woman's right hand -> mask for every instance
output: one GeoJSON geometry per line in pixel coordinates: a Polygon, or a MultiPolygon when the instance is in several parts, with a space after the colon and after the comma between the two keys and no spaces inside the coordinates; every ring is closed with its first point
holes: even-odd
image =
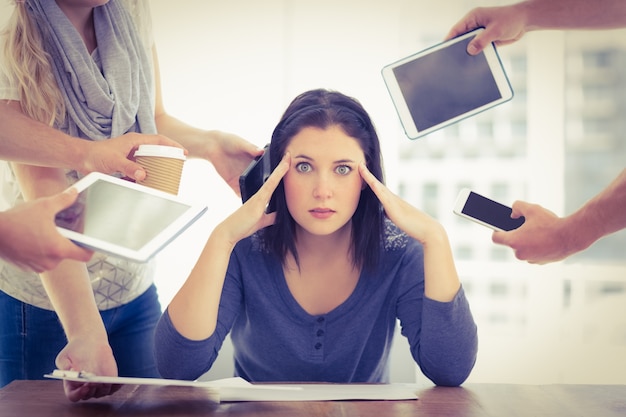
{"type": "MultiPolygon", "coordinates": [[[[105,337],[103,339],[91,334],[81,338],[76,338],[68,343],[62,351],[57,355],[56,362],[56,368],[63,370],[84,371],[100,376],[118,376],[117,366],[111,349],[105,337]]],[[[88,383],[68,381],[64,381],[64,389],[66,396],[70,401],[75,402],[92,398],[98,398],[112,394],[120,389],[120,385],[114,384],[88,383]]]]}
{"type": "Polygon", "coordinates": [[[274,224],[276,215],[275,213],[266,213],[266,209],[275,190],[286,173],[288,172],[291,162],[289,152],[283,156],[281,161],[260,189],[237,210],[216,227],[215,232],[222,233],[229,244],[234,246],[237,242],[251,235],[261,229],[274,224]]]}
{"type": "Polygon", "coordinates": [[[220,301],[230,255],[237,242],[265,227],[275,223],[276,213],[266,213],[265,211],[273,193],[290,167],[290,155],[286,154],[261,188],[237,210],[215,227],[189,276],[168,307],[169,316],[176,331],[186,338],[192,340],[204,340],[213,335],[216,327],[220,301]]]}

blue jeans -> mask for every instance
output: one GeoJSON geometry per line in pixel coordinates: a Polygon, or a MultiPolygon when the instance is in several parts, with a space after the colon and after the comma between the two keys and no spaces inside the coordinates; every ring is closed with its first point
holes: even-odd
{"type": "MultiPolygon", "coordinates": [[[[61,325],[55,312],[38,308],[21,302],[0,291],[0,388],[16,379],[43,379],[43,375],[54,370],[56,356],[65,347],[67,340],[61,325]]],[[[148,377],[158,377],[153,348],[153,339],[154,329],[161,315],[161,309],[154,284],[143,294],[128,304],[100,312],[108,334],[109,340],[118,368],[119,376],[148,377]]]]}

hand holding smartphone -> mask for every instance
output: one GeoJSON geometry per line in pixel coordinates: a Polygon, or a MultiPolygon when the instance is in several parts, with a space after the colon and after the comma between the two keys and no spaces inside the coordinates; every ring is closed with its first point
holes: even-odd
{"type": "Polygon", "coordinates": [[[525,220],[523,216],[516,218],[511,218],[512,209],[507,206],[490,199],[468,189],[462,189],[458,196],[453,211],[456,214],[497,231],[508,231],[513,230],[521,226],[525,220]]]}

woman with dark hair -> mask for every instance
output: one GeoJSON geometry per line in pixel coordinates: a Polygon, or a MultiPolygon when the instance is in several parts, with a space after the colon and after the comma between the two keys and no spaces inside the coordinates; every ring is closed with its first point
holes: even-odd
{"type": "MultiPolygon", "coordinates": [[[[270,150],[270,161],[274,162],[272,169],[280,162],[291,139],[304,127],[317,128],[323,131],[331,126],[339,126],[349,136],[357,141],[364,154],[367,167],[379,181],[383,181],[383,175],[379,139],[370,118],[360,104],[353,99],[341,94],[324,90],[312,90],[297,97],[287,109],[273,133],[270,150]]],[[[360,196],[360,201],[352,217],[352,233],[354,244],[352,248],[352,258],[355,263],[370,266],[376,265],[383,229],[383,216],[379,201],[370,188],[364,188],[360,196]]],[[[274,227],[263,229],[262,234],[266,245],[272,248],[274,253],[283,259],[289,251],[298,261],[298,254],[295,242],[295,223],[286,206],[285,194],[281,182],[271,204],[282,207],[277,211],[277,218],[274,227]]]]}
{"type": "Polygon", "coordinates": [[[384,186],[379,140],[371,120],[358,101],[334,91],[314,90],[301,94],[290,104],[274,131],[269,151],[274,171],[255,195],[214,229],[194,269],[161,318],[156,331],[156,355],[160,373],[166,378],[195,379],[211,368],[224,339],[230,331],[234,349],[236,375],[254,381],[389,382],[389,355],[397,319],[422,372],[437,385],[460,385],[473,369],[477,350],[477,330],[457,274],[445,230],[438,222],[397,197],[384,186]],[[275,212],[265,212],[271,198],[275,212]]]}

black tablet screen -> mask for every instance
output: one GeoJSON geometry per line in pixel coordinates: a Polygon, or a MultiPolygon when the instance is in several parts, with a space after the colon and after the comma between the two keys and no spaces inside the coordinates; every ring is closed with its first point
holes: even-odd
{"type": "Polygon", "coordinates": [[[500,99],[501,95],[483,53],[473,56],[468,54],[466,50],[468,44],[472,38],[459,42],[404,64],[394,69],[394,73],[418,131],[422,131],[463,114],[467,112],[500,99]]]}

